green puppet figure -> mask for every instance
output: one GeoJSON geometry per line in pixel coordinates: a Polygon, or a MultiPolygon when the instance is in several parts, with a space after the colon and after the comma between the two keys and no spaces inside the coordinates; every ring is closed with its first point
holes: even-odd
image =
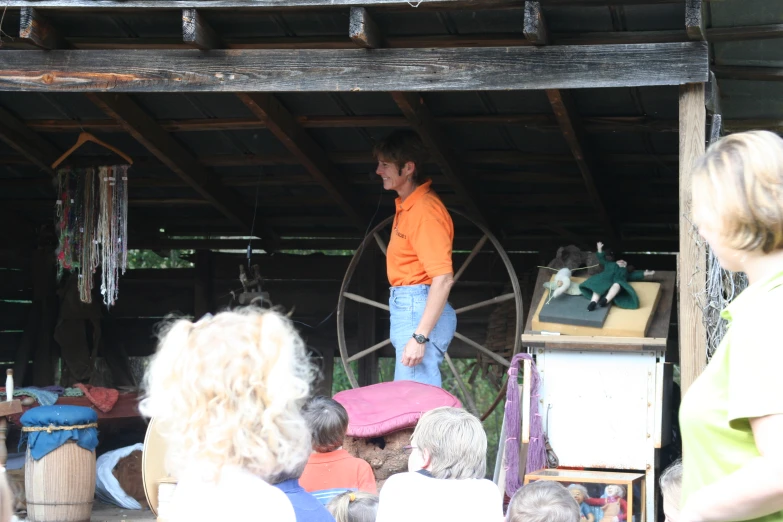
{"type": "Polygon", "coordinates": [[[611,252],[603,253],[603,243],[598,242],[596,252],[599,262],[605,269],[601,272],[591,277],[582,283],[579,288],[583,296],[590,300],[587,311],[594,311],[598,305],[603,307],[614,301],[619,308],[630,309],[638,309],[639,305],[638,295],[627,281],[641,281],[647,276],[653,275],[654,271],[633,271],[623,259],[615,261],[614,256],[611,252]]]}

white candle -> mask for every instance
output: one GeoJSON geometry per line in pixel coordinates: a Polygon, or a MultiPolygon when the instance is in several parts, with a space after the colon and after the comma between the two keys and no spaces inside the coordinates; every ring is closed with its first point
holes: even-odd
{"type": "Polygon", "coordinates": [[[6,382],[6,401],[9,402],[13,400],[14,386],[13,373],[13,369],[8,369],[6,373],[7,373],[6,382]]]}

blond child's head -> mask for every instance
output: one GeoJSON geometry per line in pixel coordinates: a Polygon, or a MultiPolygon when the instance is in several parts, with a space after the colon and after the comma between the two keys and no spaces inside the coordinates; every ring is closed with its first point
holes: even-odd
{"type": "Polygon", "coordinates": [[[580,522],[580,508],[570,492],[563,485],[556,481],[539,480],[525,485],[515,493],[510,502],[507,515],[507,522],[580,522]]]}
{"type": "Polygon", "coordinates": [[[307,357],[303,342],[287,318],[275,311],[248,308],[203,318],[196,323],[183,319],[170,322],[162,332],[158,349],[145,375],[146,396],[140,405],[143,414],[154,418],[161,435],[168,440],[167,466],[174,475],[194,461],[212,466],[216,471],[225,466],[240,467],[264,479],[282,474],[306,460],[311,450],[310,435],[300,409],[309,392],[314,370],[307,357]]]}
{"type": "Polygon", "coordinates": [[[726,136],[709,147],[705,155],[700,158],[694,167],[692,176],[693,218],[702,236],[708,241],[724,268],[732,270],[742,270],[744,261],[750,257],[769,254],[783,248],[783,139],[775,134],[767,131],[751,131],[726,136]]]}
{"type": "Polygon", "coordinates": [[[373,494],[362,492],[346,492],[335,497],[328,503],[327,508],[334,518],[336,522],[375,522],[378,508],[378,496],[373,494]]]}
{"type": "Polygon", "coordinates": [[[663,500],[663,509],[666,522],[678,522],[679,520],[683,466],[681,460],[677,460],[666,468],[662,473],[659,479],[660,488],[663,500]]]}

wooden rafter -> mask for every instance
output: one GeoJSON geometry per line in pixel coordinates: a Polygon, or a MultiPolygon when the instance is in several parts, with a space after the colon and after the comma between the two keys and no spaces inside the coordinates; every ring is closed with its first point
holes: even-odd
{"type": "Polygon", "coordinates": [[[41,49],[48,50],[69,48],[68,44],[60,34],[55,27],[50,24],[37,8],[30,7],[25,7],[20,10],[20,22],[19,37],[21,41],[29,43],[41,49]]]}
{"type": "MultiPolygon", "coordinates": [[[[203,9],[223,9],[272,10],[312,8],[335,8],[360,6],[410,10],[412,6],[410,0],[252,0],[198,0],[199,7],[203,9]]],[[[8,7],[13,8],[28,6],[50,9],[68,9],[85,8],[106,10],[129,9],[169,10],[192,6],[194,2],[185,0],[8,0],[8,7]]],[[[422,10],[515,8],[522,4],[522,0],[422,0],[416,8],[422,10]]],[[[654,4],[682,3],[682,0],[548,0],[549,4],[588,6],[654,4]]]]}
{"type": "Polygon", "coordinates": [[[182,22],[183,42],[196,48],[203,50],[207,50],[219,48],[224,46],[219,36],[212,28],[198,9],[189,8],[182,10],[182,22]]]}
{"type": "Polygon", "coordinates": [[[352,7],[350,11],[349,28],[349,35],[351,40],[358,45],[365,48],[377,48],[382,46],[383,42],[383,35],[375,22],[366,8],[362,7],[352,7]]]}
{"type": "Polygon", "coordinates": [[[203,197],[207,202],[240,227],[243,233],[249,233],[254,227],[262,238],[266,248],[273,248],[276,237],[269,227],[259,219],[254,223],[253,211],[244,204],[238,194],[225,187],[219,179],[207,169],[183,146],[158,125],[150,115],[127,95],[117,94],[88,94],[89,99],[106,114],[121,124],[126,131],[185,182],[203,197]]]}
{"type": "MultiPolygon", "coordinates": [[[[558,89],[548,89],[546,93],[551,105],[563,135],[574,157],[581,173],[589,199],[596,210],[598,219],[609,240],[616,244],[618,238],[605,204],[598,191],[594,177],[595,168],[590,151],[585,145],[585,132],[578,113],[569,92],[558,89]]],[[[524,22],[526,36],[533,42],[538,45],[546,44],[548,40],[548,32],[539,1],[527,1],[525,5],[524,22]]]]}
{"type": "Polygon", "coordinates": [[[762,81],[783,81],[783,67],[764,67],[713,65],[712,70],[717,78],[722,79],[762,81]]]}
{"type": "Polygon", "coordinates": [[[333,164],[326,153],[306,132],[275,96],[267,94],[236,94],[239,98],[259,120],[263,121],[267,127],[331,196],[334,201],[360,230],[368,226],[368,217],[338,170],[333,164]]]}
{"type": "Polygon", "coordinates": [[[659,44],[486,48],[429,49],[425,52],[412,49],[377,49],[370,53],[363,49],[327,50],[211,50],[208,57],[188,50],[132,50],[123,52],[70,50],[42,52],[8,50],[3,52],[3,67],[0,71],[0,89],[12,91],[123,92],[283,92],[430,91],[583,88],[670,85],[706,81],[708,72],[707,42],[660,43],[659,44]]]}
{"type": "MultiPolygon", "coordinates": [[[[547,114],[487,114],[479,115],[435,116],[436,123],[443,125],[496,125],[519,126],[532,130],[544,132],[559,132],[559,126],[555,117],[547,114]]],[[[668,119],[656,119],[643,116],[629,116],[625,117],[591,117],[582,119],[586,132],[678,132],[678,124],[676,120],[668,119]]],[[[266,124],[258,118],[250,118],[203,118],[179,120],[158,120],[159,125],[169,132],[189,132],[264,129],[266,124]]],[[[301,116],[295,118],[303,128],[320,128],[407,127],[410,123],[402,116],[301,116]]],[[[103,119],[76,120],[54,119],[52,120],[25,120],[25,124],[31,129],[37,132],[55,132],[87,130],[105,132],[125,132],[115,120],[103,119]]],[[[764,127],[779,125],[779,120],[752,120],[752,125],[764,127]]],[[[737,126],[744,120],[733,120],[737,126]]]]}
{"type": "Polygon", "coordinates": [[[19,153],[27,160],[53,176],[54,173],[50,166],[54,160],[60,156],[61,152],[47,141],[30,129],[19,119],[4,109],[0,107],[0,139],[19,153]]]}
{"type": "Polygon", "coordinates": [[[706,30],[704,16],[704,8],[702,0],[685,0],[685,19],[686,33],[691,40],[706,40],[707,31],[706,30]]]}
{"type": "Polygon", "coordinates": [[[475,197],[477,193],[474,188],[468,169],[460,159],[455,155],[424,101],[422,97],[413,93],[393,92],[392,96],[414,130],[416,130],[461,202],[472,216],[481,223],[488,224],[492,222],[489,218],[488,212],[480,206],[475,197]]]}

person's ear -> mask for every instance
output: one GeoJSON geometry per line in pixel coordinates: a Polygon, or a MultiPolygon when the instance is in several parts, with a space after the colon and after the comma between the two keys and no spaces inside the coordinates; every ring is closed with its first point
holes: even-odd
{"type": "Polygon", "coordinates": [[[410,161],[407,161],[403,167],[403,173],[406,177],[410,178],[415,170],[415,166],[414,162],[410,161]]]}
{"type": "Polygon", "coordinates": [[[423,449],[419,448],[420,453],[422,458],[422,468],[424,469],[428,469],[431,463],[431,456],[430,452],[426,449],[423,449]]]}

